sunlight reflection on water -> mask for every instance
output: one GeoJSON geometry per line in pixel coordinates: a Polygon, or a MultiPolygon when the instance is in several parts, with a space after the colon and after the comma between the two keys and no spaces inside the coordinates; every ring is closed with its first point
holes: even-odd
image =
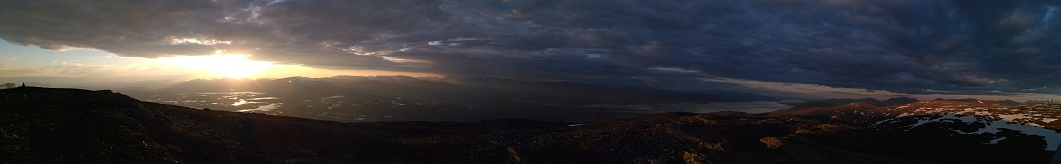
{"type": "Polygon", "coordinates": [[[244,91],[240,91],[238,92],[209,92],[197,93],[200,94],[210,95],[214,94],[231,95],[235,95],[248,94],[253,95],[266,94],[264,93],[256,92],[244,91]]]}
{"type": "Polygon", "coordinates": [[[242,99],[239,99],[239,101],[232,104],[232,106],[239,106],[244,104],[248,104],[246,103],[248,102],[242,99]]]}
{"type": "Polygon", "coordinates": [[[250,98],[245,100],[253,100],[251,101],[256,100],[275,100],[279,98],[276,97],[261,97],[257,98],[250,98]]]}
{"type": "Polygon", "coordinates": [[[238,112],[246,112],[265,111],[271,111],[276,109],[279,108],[282,103],[273,103],[271,104],[259,106],[256,108],[252,109],[248,109],[238,110],[238,112]]]}

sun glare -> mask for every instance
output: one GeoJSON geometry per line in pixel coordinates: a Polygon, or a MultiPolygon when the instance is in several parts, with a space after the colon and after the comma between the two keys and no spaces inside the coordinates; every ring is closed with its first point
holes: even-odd
{"type": "Polygon", "coordinates": [[[231,78],[245,78],[254,75],[263,69],[273,66],[271,62],[252,61],[247,59],[250,55],[225,54],[221,55],[201,56],[185,56],[165,58],[161,58],[161,61],[165,63],[193,70],[203,70],[208,71],[220,76],[231,78]]]}

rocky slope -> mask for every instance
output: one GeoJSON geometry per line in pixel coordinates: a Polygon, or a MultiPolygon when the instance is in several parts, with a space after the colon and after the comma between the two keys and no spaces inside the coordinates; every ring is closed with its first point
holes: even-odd
{"type": "Polygon", "coordinates": [[[1049,150],[1055,150],[1061,143],[1061,114],[1061,104],[1010,105],[1005,102],[977,100],[966,101],[952,100],[935,100],[930,101],[880,107],[861,103],[853,103],[844,105],[829,107],[795,108],[776,111],[768,115],[778,117],[789,116],[820,117],[865,126],[872,129],[887,130],[915,131],[952,136],[951,138],[966,138],[972,142],[977,142],[987,144],[998,144],[1008,142],[1026,142],[1040,149],[1049,150]]]}
{"type": "Polygon", "coordinates": [[[1053,152],[1018,142],[999,144],[981,144],[973,140],[956,140],[928,132],[887,128],[866,128],[858,124],[826,119],[791,117],[772,117],[729,112],[704,114],[670,113],[637,118],[575,123],[520,120],[499,120],[470,123],[438,122],[344,123],[259,114],[204,110],[145,102],[112,92],[26,87],[0,90],[0,160],[4,163],[981,163],[985,162],[1042,163],[1047,162],[1053,152]]]}

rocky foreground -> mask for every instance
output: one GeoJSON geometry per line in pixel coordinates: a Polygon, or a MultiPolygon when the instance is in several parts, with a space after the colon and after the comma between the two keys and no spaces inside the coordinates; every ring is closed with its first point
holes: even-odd
{"type": "Polygon", "coordinates": [[[205,110],[139,101],[121,94],[104,91],[24,87],[0,91],[0,162],[5,163],[1048,163],[1053,152],[1045,149],[1042,137],[1019,136],[993,143],[983,143],[980,138],[957,137],[931,130],[914,130],[899,128],[871,128],[869,123],[832,119],[818,115],[811,116],[789,115],[775,117],[734,112],[702,114],[684,113],[666,113],[636,118],[574,123],[521,120],[499,120],[470,123],[448,122],[407,122],[347,123],[255,114],[205,110]]]}

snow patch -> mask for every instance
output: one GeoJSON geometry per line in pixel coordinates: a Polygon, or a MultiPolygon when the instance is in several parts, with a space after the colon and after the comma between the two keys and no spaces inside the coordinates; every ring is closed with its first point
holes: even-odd
{"type": "Polygon", "coordinates": [[[988,142],[988,144],[998,144],[998,142],[1006,139],[1008,137],[1001,137],[994,139],[988,142]]]}
{"type": "MultiPolygon", "coordinates": [[[[1028,118],[1023,115],[1004,115],[1005,119],[986,122],[984,127],[974,132],[965,132],[954,130],[956,132],[960,134],[995,134],[1001,131],[1001,129],[1008,129],[1017,131],[1023,134],[1030,135],[1042,136],[1046,142],[1046,150],[1051,150],[1061,144],[1061,133],[1051,129],[1046,129],[1037,124],[1025,125],[1012,121],[1011,119],[1024,118],[1028,118]]],[[[907,131],[918,127],[924,124],[932,122],[952,122],[955,120],[959,120],[966,124],[974,123],[983,120],[976,116],[959,116],[952,113],[940,114],[936,119],[929,116],[918,118],[918,122],[911,125],[905,126],[907,131]]],[[[891,119],[879,121],[872,126],[875,126],[887,122],[894,122],[898,120],[894,118],[891,119]]],[[[1001,137],[1001,138],[990,141],[989,144],[997,144],[997,142],[1005,139],[1005,137],[1001,137]]]]}
{"type": "Polygon", "coordinates": [[[994,134],[1000,132],[1002,128],[1018,131],[1023,134],[1032,135],[1043,136],[1047,143],[1045,150],[1051,150],[1061,144],[1061,134],[1053,130],[1044,128],[1024,125],[1018,124],[1004,120],[998,120],[987,123],[986,127],[983,128],[978,131],[970,133],[961,133],[964,134],[980,134],[989,133],[994,134]]]}
{"type": "Polygon", "coordinates": [[[959,119],[963,122],[966,123],[970,123],[974,122],[978,120],[978,117],[974,116],[963,116],[958,118],[959,119]]]}
{"type": "Polygon", "coordinates": [[[914,114],[908,113],[903,113],[898,116],[896,117],[903,117],[912,115],[914,114]]]}
{"type": "Polygon", "coordinates": [[[909,127],[907,130],[915,128],[929,122],[940,122],[946,119],[948,120],[953,119],[961,120],[962,122],[967,123],[973,122],[977,120],[978,119],[974,116],[970,116],[956,117],[956,114],[951,113],[941,115],[939,118],[932,119],[929,119],[929,117],[924,117],[918,118],[918,122],[912,125],[906,126],[909,127]]]}

